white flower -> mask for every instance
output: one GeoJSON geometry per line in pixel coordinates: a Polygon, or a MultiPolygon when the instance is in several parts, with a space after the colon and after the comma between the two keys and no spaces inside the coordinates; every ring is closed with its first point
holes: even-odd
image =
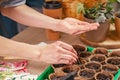
{"type": "Polygon", "coordinates": [[[116,0],[119,2],[120,4],[120,0],[116,0]]]}
{"type": "Polygon", "coordinates": [[[100,15],[95,21],[99,23],[102,23],[100,22],[104,23],[106,19],[105,15],[103,14],[105,13],[99,13],[100,15]]]}

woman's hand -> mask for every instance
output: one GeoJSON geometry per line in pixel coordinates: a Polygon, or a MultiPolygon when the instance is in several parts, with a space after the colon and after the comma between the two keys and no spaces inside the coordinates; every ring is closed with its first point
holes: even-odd
{"type": "Polygon", "coordinates": [[[59,21],[57,25],[56,26],[55,30],[70,34],[77,35],[88,31],[95,30],[98,28],[99,24],[97,23],[90,23],[82,21],[72,18],[66,18],[64,19],[59,21]]]}
{"type": "Polygon", "coordinates": [[[77,57],[78,59],[76,51],[74,50],[72,46],[67,44],[60,41],[57,41],[57,42],[50,44],[49,44],[46,46],[42,48],[40,48],[40,56],[38,60],[48,63],[53,64],[71,64],[77,61],[77,57]]]}

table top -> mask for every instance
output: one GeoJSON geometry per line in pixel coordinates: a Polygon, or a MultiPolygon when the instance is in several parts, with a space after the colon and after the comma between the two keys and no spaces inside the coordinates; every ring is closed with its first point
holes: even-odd
{"type": "MultiPolygon", "coordinates": [[[[18,34],[11,39],[13,40],[21,42],[24,42],[30,44],[37,44],[41,42],[49,43],[56,42],[54,41],[48,41],[46,38],[45,29],[36,28],[30,27],[26,29],[18,34]]],[[[39,62],[29,61],[29,63],[28,67],[27,67],[30,73],[33,74],[37,74],[39,75],[50,65],[42,62],[37,63],[39,62]]],[[[61,33],[61,38],[58,40],[63,41],[70,44],[76,44],[81,43],[80,38],[79,40],[79,36],[72,36],[67,34],[61,33]]]]}

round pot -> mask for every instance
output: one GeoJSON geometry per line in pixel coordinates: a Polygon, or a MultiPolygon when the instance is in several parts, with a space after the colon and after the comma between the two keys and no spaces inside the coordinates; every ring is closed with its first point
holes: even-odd
{"type": "Polygon", "coordinates": [[[67,65],[65,64],[53,64],[52,67],[55,68],[59,68],[67,65]]]}
{"type": "Polygon", "coordinates": [[[120,66],[120,57],[111,57],[107,59],[106,58],[106,63],[118,66],[119,68],[120,66]]]}
{"type": "MultiPolygon", "coordinates": [[[[110,24],[110,20],[106,20],[104,23],[100,23],[100,25],[97,30],[93,30],[85,33],[85,38],[90,41],[93,42],[97,42],[95,43],[100,42],[101,42],[105,40],[107,36],[109,30],[110,24]]],[[[90,19],[85,19],[85,21],[90,22],[95,22],[90,19]]]]}
{"type": "Polygon", "coordinates": [[[120,37],[120,17],[117,15],[120,15],[120,13],[118,14],[117,12],[115,15],[115,23],[114,21],[116,32],[118,37],[120,37]]]}
{"type": "Polygon", "coordinates": [[[81,69],[84,69],[84,66],[83,66],[87,61],[84,59],[78,58],[77,63],[76,61],[75,65],[79,65],[81,69]]]}
{"type": "Polygon", "coordinates": [[[80,76],[80,80],[94,80],[95,75],[95,71],[90,69],[82,69],[84,70],[80,70],[78,73],[79,78],[80,76]]]}
{"type": "Polygon", "coordinates": [[[102,70],[108,72],[113,73],[111,74],[115,75],[119,69],[117,66],[110,64],[106,64],[102,66],[102,70]]]}
{"type": "Polygon", "coordinates": [[[74,49],[75,49],[78,54],[82,52],[86,52],[87,51],[87,47],[85,45],[79,44],[77,45],[72,45],[74,49]]]}
{"type": "Polygon", "coordinates": [[[95,80],[114,80],[114,77],[111,73],[103,71],[102,72],[98,72],[95,76],[95,80]]]}
{"type": "Polygon", "coordinates": [[[99,62],[102,64],[105,64],[106,56],[101,54],[94,54],[96,55],[92,55],[90,58],[90,61],[94,61],[99,62]]]}
{"type": "Polygon", "coordinates": [[[66,75],[61,75],[63,74],[59,75],[56,73],[51,73],[49,76],[49,80],[59,80],[59,78],[64,76],[66,75]]]}
{"type": "Polygon", "coordinates": [[[113,51],[109,53],[109,57],[120,57],[120,50],[116,50],[118,51],[113,51]]]}
{"type": "Polygon", "coordinates": [[[94,48],[93,53],[98,54],[104,54],[102,55],[108,56],[108,50],[106,48],[98,47],[96,48],[94,48]]]}
{"type": "Polygon", "coordinates": [[[102,65],[100,63],[96,62],[89,62],[87,63],[86,63],[84,67],[90,69],[97,71],[95,72],[101,71],[101,69],[102,65]]]}
{"type": "Polygon", "coordinates": [[[89,61],[89,57],[93,54],[90,52],[82,52],[78,54],[78,56],[79,58],[84,60],[89,61]]]}
{"type": "MultiPolygon", "coordinates": [[[[62,19],[62,4],[60,2],[56,1],[46,1],[48,2],[44,2],[43,7],[43,14],[44,14],[51,17],[58,19],[62,19]]],[[[58,40],[60,37],[60,32],[55,31],[48,29],[46,29],[46,36],[48,40],[58,40]]]]}
{"type": "Polygon", "coordinates": [[[60,69],[65,73],[69,73],[75,71],[79,71],[80,70],[80,66],[76,65],[68,65],[70,66],[65,66],[60,69]]]}

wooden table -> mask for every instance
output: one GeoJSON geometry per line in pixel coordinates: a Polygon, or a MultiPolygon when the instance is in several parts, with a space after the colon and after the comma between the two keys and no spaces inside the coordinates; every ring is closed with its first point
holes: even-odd
{"type": "MultiPolygon", "coordinates": [[[[24,42],[30,44],[37,44],[41,42],[43,42],[50,43],[55,41],[48,41],[45,36],[45,30],[43,29],[33,28],[29,27],[31,28],[28,28],[23,31],[17,35],[12,38],[12,40],[19,41],[20,42],[24,42]]],[[[39,62],[29,61],[28,69],[30,73],[35,74],[39,74],[40,75],[48,66],[48,64],[41,62],[37,63],[39,62]]],[[[70,44],[77,44],[82,42],[80,41],[78,36],[73,36],[66,34],[61,33],[61,36],[60,41],[63,41],[70,44]]]]}

